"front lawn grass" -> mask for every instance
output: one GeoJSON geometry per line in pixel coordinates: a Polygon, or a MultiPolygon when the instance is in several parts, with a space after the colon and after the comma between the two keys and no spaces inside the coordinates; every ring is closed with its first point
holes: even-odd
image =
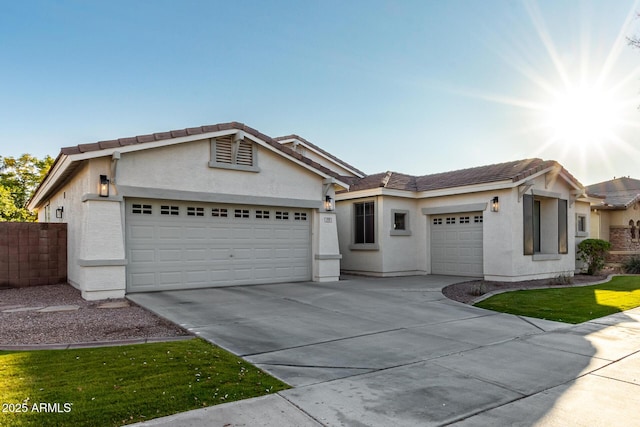
{"type": "Polygon", "coordinates": [[[627,310],[640,306],[640,276],[616,276],[609,282],[592,286],[513,291],[496,295],[478,303],[474,306],[501,312],[575,324],[627,310]]]}
{"type": "Polygon", "coordinates": [[[1,407],[0,426],[118,426],[212,405],[259,396],[287,389],[286,385],[239,358],[200,339],[114,347],[89,348],[85,349],[0,352],[0,401],[1,407]]]}

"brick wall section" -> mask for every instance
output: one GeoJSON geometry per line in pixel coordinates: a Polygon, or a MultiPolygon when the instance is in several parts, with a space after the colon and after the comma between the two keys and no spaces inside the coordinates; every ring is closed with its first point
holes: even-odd
{"type": "Polygon", "coordinates": [[[58,284],[67,282],[67,224],[61,223],[34,223],[0,222],[0,286],[21,287],[58,284]]]}
{"type": "Polygon", "coordinates": [[[631,229],[630,227],[622,226],[610,226],[609,233],[609,241],[612,245],[606,261],[609,263],[621,263],[632,257],[640,257],[640,229],[636,228],[635,233],[635,238],[632,238],[631,229]]]}

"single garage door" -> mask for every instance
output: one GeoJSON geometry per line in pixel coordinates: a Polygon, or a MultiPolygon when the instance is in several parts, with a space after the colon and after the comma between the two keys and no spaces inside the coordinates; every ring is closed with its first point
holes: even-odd
{"type": "Polygon", "coordinates": [[[454,275],[478,277],[483,275],[483,219],[482,212],[472,213],[451,214],[431,216],[431,262],[432,274],[454,275]]]}
{"type": "Polygon", "coordinates": [[[126,200],[127,292],[180,289],[311,280],[310,232],[311,211],[296,208],[217,204],[161,200],[126,200]]]}

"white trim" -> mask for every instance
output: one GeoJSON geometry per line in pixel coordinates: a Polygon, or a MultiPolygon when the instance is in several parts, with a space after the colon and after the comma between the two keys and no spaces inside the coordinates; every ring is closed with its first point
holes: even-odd
{"type": "Polygon", "coordinates": [[[424,215],[437,215],[453,213],[478,212],[482,212],[487,211],[488,203],[471,203],[473,204],[452,205],[439,207],[427,208],[422,208],[421,212],[424,215]]]}
{"type": "Polygon", "coordinates": [[[41,185],[33,195],[26,208],[31,211],[37,208],[41,202],[41,195],[44,196],[57,184],[58,178],[53,179],[63,173],[69,167],[71,160],[65,155],[61,155],[59,162],[55,164],[53,168],[49,171],[41,185]]]}
{"type": "Polygon", "coordinates": [[[122,195],[103,197],[98,194],[88,193],[81,196],[81,201],[84,202],[91,201],[114,202],[121,202],[123,201],[123,197],[122,195]]]}
{"type": "Polygon", "coordinates": [[[82,267],[94,267],[115,266],[124,266],[128,265],[127,259],[78,259],[78,265],[82,267]]]}
{"type": "Polygon", "coordinates": [[[547,191],[534,188],[531,192],[534,196],[546,197],[549,198],[560,199],[562,198],[562,194],[560,193],[547,191]]]}
{"type": "Polygon", "coordinates": [[[342,255],[340,254],[316,254],[314,258],[317,260],[340,260],[342,259],[342,255]]]}
{"type": "Polygon", "coordinates": [[[119,186],[119,192],[121,196],[129,198],[140,198],[166,200],[193,201],[250,205],[256,205],[286,207],[314,209],[319,209],[323,207],[323,201],[315,200],[254,196],[237,194],[217,193],[186,191],[157,188],[126,186],[119,186]]]}
{"type": "Polygon", "coordinates": [[[357,172],[347,165],[328,156],[317,149],[300,140],[296,138],[290,138],[286,139],[275,140],[282,144],[297,143],[304,146],[307,150],[311,151],[330,162],[350,172],[357,177],[362,178],[366,176],[361,173],[357,172]]]}

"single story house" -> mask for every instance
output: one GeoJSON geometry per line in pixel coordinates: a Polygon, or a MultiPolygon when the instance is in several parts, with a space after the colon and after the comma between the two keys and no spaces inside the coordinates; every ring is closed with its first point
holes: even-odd
{"type": "Polygon", "coordinates": [[[584,194],[584,187],[557,162],[538,159],[523,160],[423,176],[413,176],[392,172],[346,179],[351,185],[336,194],[336,204],[342,271],[382,276],[420,274],[438,274],[483,277],[487,280],[514,281],[572,275],[576,269],[576,245],[588,235],[589,203],[584,194]]]}
{"type": "Polygon", "coordinates": [[[390,172],[368,175],[295,134],[274,139],[243,124],[234,122],[97,142],[64,148],[28,204],[42,222],[67,222],[68,232],[68,279],[88,300],[115,298],[134,292],[297,281],[337,281],[341,271],[371,275],[450,274],[509,281],[573,274],[576,264],[576,243],[588,232],[589,206],[582,185],[557,162],[532,159],[424,176],[413,176],[390,172]]]}
{"type": "Polygon", "coordinates": [[[633,256],[640,256],[640,181],[629,177],[621,177],[587,186],[586,191],[593,199],[591,206],[591,221],[590,236],[609,241],[612,247],[606,260],[611,263],[620,263],[633,256]]]}
{"type": "Polygon", "coordinates": [[[363,177],[362,172],[323,151],[292,136],[277,141],[241,123],[234,122],[79,145],[62,149],[53,166],[29,202],[29,209],[36,210],[40,222],[60,221],[68,223],[68,280],[88,299],[119,298],[130,292],[293,281],[336,281],[340,274],[337,226],[332,206],[336,190],[349,188],[343,177],[363,177]]]}

